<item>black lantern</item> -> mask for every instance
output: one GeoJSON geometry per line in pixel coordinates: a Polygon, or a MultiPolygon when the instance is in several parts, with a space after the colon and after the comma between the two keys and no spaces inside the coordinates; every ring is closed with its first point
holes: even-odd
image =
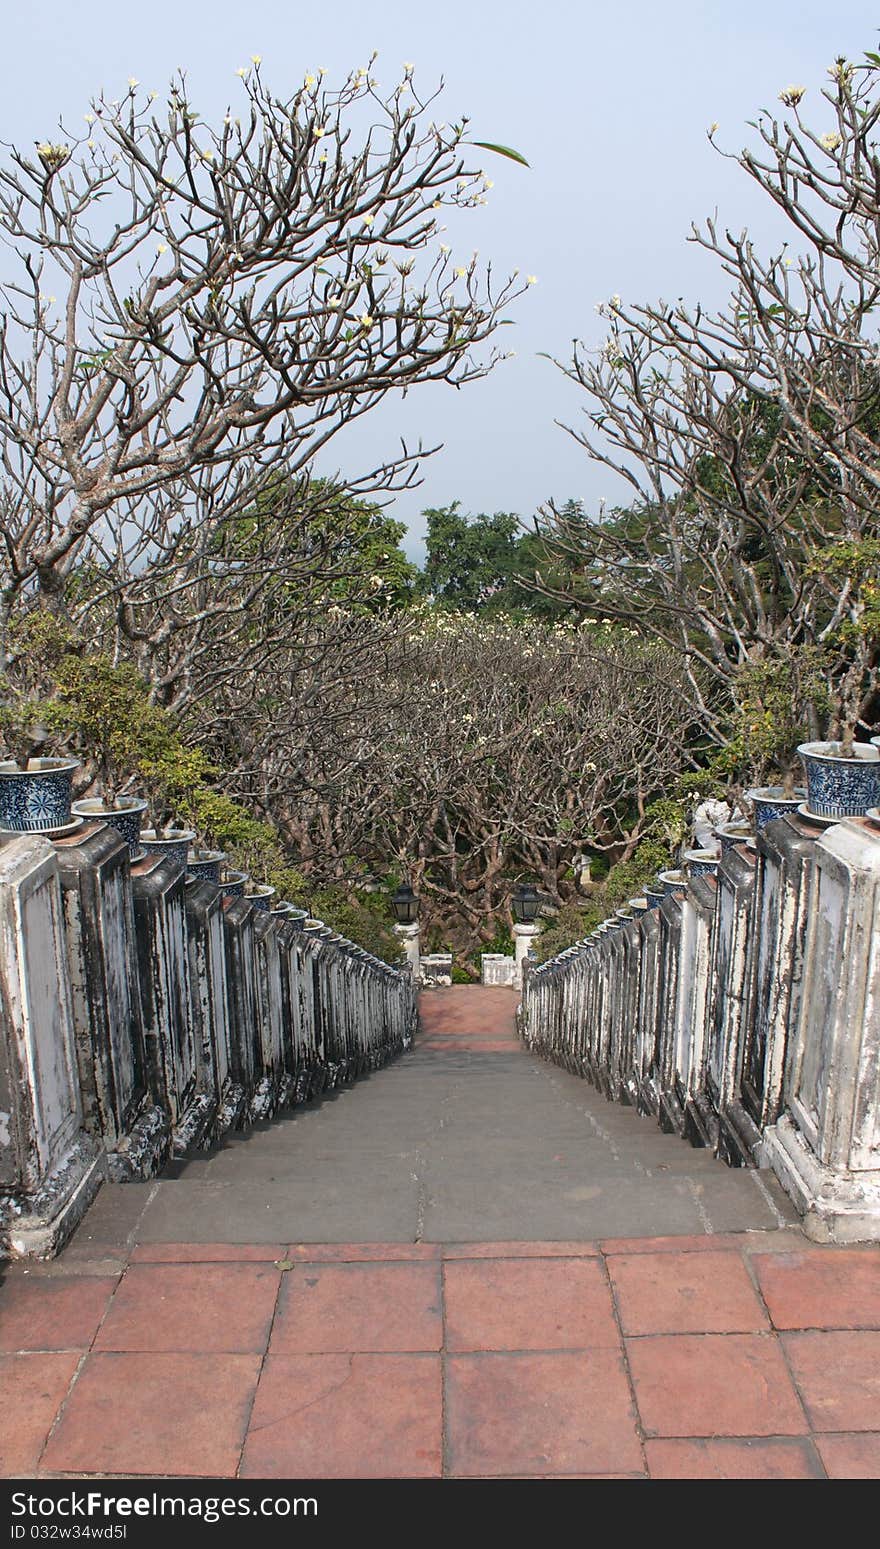
{"type": "Polygon", "coordinates": [[[417,920],[419,900],[409,884],[404,884],[397,888],[391,896],[391,903],[397,923],[404,925],[411,925],[417,920]]]}
{"type": "Polygon", "coordinates": [[[541,897],[537,890],[532,883],[519,883],[511,898],[512,909],[516,923],[525,924],[533,924],[537,918],[541,905],[541,897]]]}

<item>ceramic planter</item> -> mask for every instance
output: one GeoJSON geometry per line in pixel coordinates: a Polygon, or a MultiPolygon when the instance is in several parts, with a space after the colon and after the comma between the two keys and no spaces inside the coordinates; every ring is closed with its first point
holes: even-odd
{"type": "Polygon", "coordinates": [[[733,822],[719,825],[714,831],[719,841],[722,857],[726,854],[737,844],[745,844],[750,846],[755,840],[751,829],[746,823],[733,822]]]}
{"type": "Polygon", "coordinates": [[[705,875],[713,875],[717,873],[720,857],[713,851],[702,849],[692,849],[684,853],[683,860],[691,879],[705,875]]]}
{"type": "Polygon", "coordinates": [[[862,815],[871,807],[880,805],[880,749],[869,743],[855,743],[852,757],[843,758],[839,754],[840,743],[835,742],[803,743],[798,749],[807,773],[807,808],[818,816],[833,819],[862,815]]]}
{"type": "Polygon", "coordinates": [[[196,837],[194,831],[181,829],[169,829],[164,836],[159,837],[154,830],[147,829],[142,832],[141,839],[142,846],[148,855],[168,857],[173,860],[183,868],[187,867],[189,849],[196,837]]]}
{"type": "Polygon", "coordinates": [[[192,850],[188,858],[187,865],[187,873],[192,879],[210,881],[216,885],[220,884],[222,865],[226,858],[226,852],[207,850],[192,850]]]}
{"type": "Polygon", "coordinates": [[[756,830],[760,830],[776,818],[795,813],[807,796],[806,788],[797,787],[792,797],[786,797],[782,785],[763,788],[753,788],[745,793],[747,799],[753,805],[756,830]]]}
{"type": "Polygon", "coordinates": [[[249,878],[249,873],[228,869],[221,875],[220,884],[223,897],[242,897],[249,878]]]}
{"type": "Polygon", "coordinates": [[[70,827],[72,774],[79,766],[79,761],[62,758],[33,758],[24,770],[14,761],[0,761],[0,828],[15,832],[50,832],[70,827]]]}
{"type": "Polygon", "coordinates": [[[639,917],[643,915],[648,911],[649,905],[647,897],[643,896],[633,898],[628,901],[629,907],[633,917],[639,917]]]}
{"type": "Polygon", "coordinates": [[[645,887],[644,892],[648,910],[659,907],[666,895],[666,889],[659,881],[645,887]]]}
{"type": "Polygon", "coordinates": [[[89,798],[73,803],[72,811],[85,819],[102,823],[116,830],[129,847],[130,860],[134,861],[140,859],[144,853],[140,843],[141,823],[148,804],[145,800],[132,797],[119,799],[117,805],[107,808],[101,798],[89,798]]]}
{"type": "Polygon", "coordinates": [[[663,887],[664,896],[681,890],[686,886],[687,879],[681,870],[676,869],[664,871],[658,874],[657,881],[663,887]]]}
{"type": "Polygon", "coordinates": [[[260,911],[269,912],[270,908],[270,902],[276,892],[276,888],[263,884],[252,885],[245,893],[245,897],[260,911]]]}

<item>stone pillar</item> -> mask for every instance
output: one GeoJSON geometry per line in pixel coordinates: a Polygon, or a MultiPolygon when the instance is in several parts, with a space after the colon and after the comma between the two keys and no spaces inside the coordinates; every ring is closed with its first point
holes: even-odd
{"type": "Polygon", "coordinates": [[[717,884],[713,877],[703,875],[692,880],[681,898],[681,934],[678,990],[671,1076],[671,1095],[681,1119],[682,1132],[692,1144],[703,1146],[709,1144],[709,1136],[701,1119],[701,1101],[704,1088],[708,1009],[711,1004],[713,941],[717,899],[717,884]]]}
{"type": "Polygon", "coordinates": [[[791,1043],[784,1085],[786,1112],[765,1132],[762,1153],[804,1215],[804,1230],[817,1241],[880,1240],[880,834],[865,820],[849,819],[827,831],[815,842],[810,880],[802,991],[797,1026],[791,1043]]]}
{"type": "Polygon", "coordinates": [[[705,1074],[695,1106],[703,1123],[708,1141],[729,1165],[740,1165],[750,1160],[741,1148],[735,1127],[727,1122],[724,1113],[738,1090],[745,1033],[745,1011],[755,873],[755,855],[743,847],[735,847],[726,854],[717,873],[717,895],[712,973],[712,991],[706,1039],[705,1074]]]}
{"type": "Polygon", "coordinates": [[[393,927],[394,933],[400,943],[403,953],[412,973],[415,983],[419,982],[421,969],[420,958],[420,928],[417,921],[410,924],[395,923],[393,927]]]}
{"type": "Polygon", "coordinates": [[[191,880],[186,883],[186,910],[191,1014],[197,1054],[202,1067],[202,1085],[213,1093],[216,1109],[212,1139],[239,1124],[245,1111],[245,1092],[241,1082],[234,1078],[231,1044],[233,1033],[227,986],[226,943],[222,896],[217,886],[205,880],[191,880]]]}
{"type": "Polygon", "coordinates": [[[783,1100],[783,1081],[788,1047],[799,1013],[810,888],[809,881],[818,829],[792,815],[772,821],[758,832],[755,892],[747,970],[747,998],[739,1086],[724,1109],[725,1123],[735,1131],[744,1155],[754,1163],[761,1158],[763,1130],[779,1118],[783,1100]]]}
{"type": "Polygon", "coordinates": [[[516,922],[513,926],[514,948],[514,956],[515,962],[513,983],[515,988],[522,989],[522,965],[526,958],[530,956],[531,951],[540,932],[540,926],[535,923],[526,924],[516,922]]]}
{"type": "Polygon", "coordinates": [[[170,1142],[169,1115],[150,1095],[138,981],[134,920],[128,846],[111,826],[91,824],[55,844],[65,917],[65,935],[80,1087],[85,1127],[105,1147],[108,1176],[114,1181],[151,1177],[165,1164],[170,1142]]]}
{"type": "Polygon", "coordinates": [[[203,1067],[197,1050],[191,1014],[185,897],[185,872],[173,859],[147,857],[132,868],[132,878],[139,982],[149,1079],[154,1099],[167,1113],[171,1124],[173,1153],[177,1156],[205,1143],[217,1111],[214,1093],[205,1089],[203,1067]]]}
{"type": "Polygon", "coordinates": [[[80,1220],[104,1177],[104,1164],[96,1139],[84,1132],[56,853],[48,840],[33,834],[8,839],[0,848],[0,1162],[0,1244],[8,1254],[47,1257],[58,1251],[80,1220]]]}

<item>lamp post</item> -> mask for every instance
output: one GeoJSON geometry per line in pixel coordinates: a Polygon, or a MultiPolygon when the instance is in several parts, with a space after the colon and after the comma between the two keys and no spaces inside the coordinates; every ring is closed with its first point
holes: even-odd
{"type": "Polygon", "coordinates": [[[511,904],[514,920],[513,932],[515,949],[514,984],[515,988],[522,988],[522,964],[529,955],[540,930],[537,920],[541,905],[541,897],[533,883],[521,883],[517,885],[511,898],[511,904]]]}
{"type": "Polygon", "coordinates": [[[419,899],[409,884],[401,884],[391,896],[391,904],[395,917],[394,932],[401,942],[404,953],[412,972],[413,977],[417,982],[420,977],[420,948],[418,914],[419,899]]]}

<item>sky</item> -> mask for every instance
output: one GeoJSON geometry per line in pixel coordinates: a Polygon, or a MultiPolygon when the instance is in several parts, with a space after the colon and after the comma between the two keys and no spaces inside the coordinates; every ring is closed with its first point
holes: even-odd
{"type": "Polygon", "coordinates": [[[403,62],[413,62],[420,91],[444,79],[436,117],[452,123],[467,114],[473,138],[512,144],[528,158],[529,169],[483,154],[483,169],[494,183],[486,206],[469,214],[461,239],[500,275],[517,269],[538,279],[517,305],[503,342],[516,353],[485,379],[457,391],[443,384],[418,387],[405,402],[389,401],[335,442],[327,470],[355,477],[397,450],[400,438],[444,448],[422,464],[422,485],[397,498],[389,510],[409,528],[405,546],[416,560],[423,555],[424,509],[458,500],[467,512],[511,510],[526,520],[549,499],[581,498],[589,508],[626,499],[626,487],[590,458],[558,424],[577,426],[584,397],[545,356],[566,359],[576,338],[595,348],[607,332],[595,305],[617,293],[627,302],[683,298],[718,305],[725,292],[715,263],[686,241],[692,223],[714,213],[771,247],[779,230],[775,213],[742,171],[711,149],[705,131],[717,121],[717,144],[736,152],[754,137],[746,122],[764,107],[782,110],[777,94],[788,84],[803,84],[817,104],[828,67],[839,54],[856,60],[879,43],[877,10],[853,0],[736,0],[663,0],[539,0],[448,0],[427,7],[412,0],[343,0],[307,6],[288,0],[160,0],[128,7],[117,0],[43,0],[35,7],[4,0],[0,84],[0,141],[25,146],[53,136],[59,115],[76,124],[97,92],[121,96],[131,75],[160,94],[177,68],[187,69],[197,107],[206,119],[220,119],[238,84],[235,71],[259,53],[265,82],[280,95],[296,89],[306,72],[322,66],[339,81],[379,50],[372,74],[389,89],[401,78],[403,62]]]}

